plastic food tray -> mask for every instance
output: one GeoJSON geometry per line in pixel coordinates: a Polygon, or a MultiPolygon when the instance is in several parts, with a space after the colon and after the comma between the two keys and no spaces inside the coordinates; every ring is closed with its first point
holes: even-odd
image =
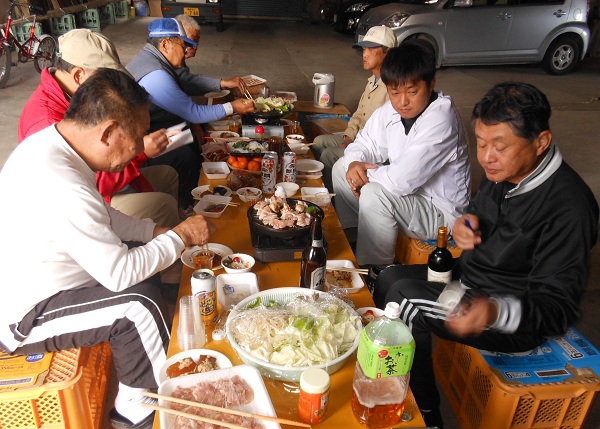
{"type": "MultiPolygon", "coordinates": [[[[240,411],[269,416],[276,417],[275,411],[259,371],[252,367],[245,365],[239,365],[239,366],[197,374],[167,380],[160,385],[158,392],[161,395],[171,396],[174,390],[178,387],[188,388],[204,382],[215,382],[222,379],[230,379],[234,376],[238,376],[246,381],[252,388],[254,392],[254,401],[239,408],[240,411]]],[[[170,428],[174,427],[175,416],[164,412],[160,412],[160,423],[162,428],[170,428]]],[[[266,429],[280,429],[280,424],[268,421],[261,421],[262,426],[266,429]]],[[[168,401],[160,399],[158,404],[162,407],[169,407],[168,401]]]]}

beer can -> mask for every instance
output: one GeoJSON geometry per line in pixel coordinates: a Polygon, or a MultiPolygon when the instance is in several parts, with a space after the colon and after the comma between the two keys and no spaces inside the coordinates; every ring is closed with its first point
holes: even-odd
{"type": "Polygon", "coordinates": [[[261,164],[262,188],[263,193],[269,194],[273,194],[275,190],[275,185],[277,182],[277,171],[278,157],[276,153],[277,152],[269,151],[264,154],[261,164]]]}
{"type": "Polygon", "coordinates": [[[208,269],[200,269],[192,272],[191,285],[192,295],[197,296],[199,301],[201,319],[205,325],[210,325],[214,323],[217,317],[217,304],[216,283],[216,279],[213,271],[208,269]]]}
{"type": "Polygon", "coordinates": [[[286,152],[283,154],[282,179],[283,182],[296,182],[296,154],[293,152],[286,152]]]}

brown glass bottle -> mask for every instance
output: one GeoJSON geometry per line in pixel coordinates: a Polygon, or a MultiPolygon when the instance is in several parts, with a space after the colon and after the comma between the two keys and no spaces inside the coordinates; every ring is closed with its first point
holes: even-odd
{"type": "Polygon", "coordinates": [[[322,219],[318,216],[314,216],[311,225],[311,243],[303,250],[301,266],[300,287],[319,290],[323,291],[325,284],[325,277],[327,256],[324,248],[322,226],[322,219]]]}
{"type": "Polygon", "coordinates": [[[437,248],[430,253],[428,261],[428,281],[446,283],[447,285],[451,281],[453,265],[454,265],[452,254],[447,248],[448,234],[448,229],[444,226],[438,227],[437,248]]]}

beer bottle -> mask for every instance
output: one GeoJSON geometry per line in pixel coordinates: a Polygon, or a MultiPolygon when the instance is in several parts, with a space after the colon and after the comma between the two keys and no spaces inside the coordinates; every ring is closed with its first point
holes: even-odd
{"type": "Polygon", "coordinates": [[[303,250],[301,266],[300,287],[324,291],[327,255],[324,248],[322,226],[322,220],[320,216],[314,216],[311,225],[311,243],[303,250]]]}
{"type": "Polygon", "coordinates": [[[451,252],[447,249],[448,233],[447,227],[443,226],[438,228],[437,247],[430,253],[428,260],[428,281],[444,283],[450,283],[452,275],[452,269],[454,264],[451,252]]]}

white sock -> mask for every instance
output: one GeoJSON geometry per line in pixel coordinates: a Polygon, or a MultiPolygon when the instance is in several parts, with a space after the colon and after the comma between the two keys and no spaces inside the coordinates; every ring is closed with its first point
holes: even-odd
{"type": "Polygon", "coordinates": [[[119,382],[119,389],[115,401],[115,410],[134,424],[137,424],[151,414],[154,410],[142,406],[141,403],[146,403],[156,405],[157,403],[156,399],[151,398],[141,395],[149,389],[129,387],[119,382]]]}

